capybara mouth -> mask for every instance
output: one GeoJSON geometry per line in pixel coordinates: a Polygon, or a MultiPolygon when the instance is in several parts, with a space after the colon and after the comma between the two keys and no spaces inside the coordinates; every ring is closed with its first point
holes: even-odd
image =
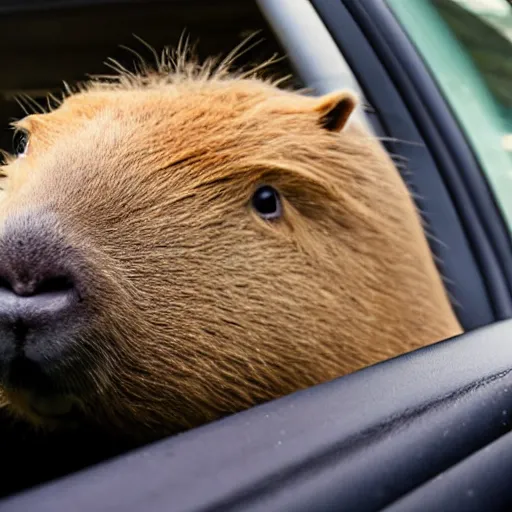
{"type": "Polygon", "coordinates": [[[72,395],[64,394],[42,395],[34,392],[23,390],[10,390],[6,389],[6,394],[14,411],[26,420],[35,425],[52,429],[66,427],[73,427],[81,424],[81,415],[77,403],[77,399],[72,395]]]}
{"type": "Polygon", "coordinates": [[[76,422],[78,418],[77,400],[66,384],[62,379],[55,379],[44,371],[40,366],[27,358],[18,356],[4,369],[2,381],[4,390],[13,408],[21,415],[33,423],[53,427],[76,422]]]}
{"type": "Polygon", "coordinates": [[[50,394],[54,394],[54,384],[52,380],[42,369],[40,365],[29,359],[23,356],[16,356],[13,360],[6,364],[3,374],[3,383],[6,388],[29,390],[38,390],[39,393],[50,394]]]}
{"type": "Polygon", "coordinates": [[[42,418],[55,419],[60,419],[68,418],[74,413],[74,401],[72,397],[64,395],[44,396],[31,395],[28,401],[31,411],[42,418]]]}
{"type": "Polygon", "coordinates": [[[24,349],[25,355],[21,350],[12,357],[0,361],[0,383],[6,390],[20,390],[29,393],[34,393],[41,396],[81,395],[87,386],[87,371],[90,367],[84,359],[80,359],[74,354],[67,354],[60,358],[48,356],[45,352],[40,352],[33,350],[24,349]]]}

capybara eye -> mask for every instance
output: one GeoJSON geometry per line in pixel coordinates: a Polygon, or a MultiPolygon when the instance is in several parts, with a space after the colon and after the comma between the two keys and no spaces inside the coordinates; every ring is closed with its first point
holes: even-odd
{"type": "Polygon", "coordinates": [[[27,149],[29,137],[27,132],[18,130],[14,133],[13,140],[13,151],[16,156],[20,156],[24,155],[27,149]]]}
{"type": "Polygon", "coordinates": [[[280,217],[282,212],[281,200],[278,192],[271,186],[264,185],[259,187],[255,192],[252,198],[252,206],[261,217],[267,220],[275,219],[280,217]]]}

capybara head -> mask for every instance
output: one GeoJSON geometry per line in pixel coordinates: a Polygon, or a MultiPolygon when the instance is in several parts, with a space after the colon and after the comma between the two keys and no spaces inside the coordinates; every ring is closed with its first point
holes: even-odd
{"type": "Polygon", "coordinates": [[[0,377],[8,410],[36,425],[49,427],[86,422],[145,441],[186,429],[262,402],[334,378],[361,367],[460,332],[429,251],[416,210],[398,173],[383,147],[350,118],[358,102],[354,94],[341,90],[317,98],[282,89],[257,76],[181,61],[175,70],[162,69],[134,75],[122,72],[116,81],[91,81],[49,113],[29,115],[16,124],[20,135],[18,153],[7,158],[0,209],[0,377]]]}

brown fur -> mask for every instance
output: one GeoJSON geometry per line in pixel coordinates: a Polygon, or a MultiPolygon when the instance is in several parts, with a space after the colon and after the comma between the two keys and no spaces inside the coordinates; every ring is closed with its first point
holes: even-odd
{"type": "MultiPolygon", "coordinates": [[[[17,125],[31,134],[27,156],[10,160],[4,168],[4,198],[0,206],[0,222],[16,211],[39,210],[55,214],[62,236],[86,258],[90,267],[89,299],[98,311],[94,321],[80,336],[80,354],[88,371],[76,376],[72,396],[86,419],[144,440],[177,432],[335,377],[461,332],[430,254],[417,212],[397,171],[380,144],[357,126],[345,123],[353,108],[352,95],[343,91],[317,98],[283,90],[255,75],[231,75],[223,65],[218,70],[181,61],[172,73],[121,74],[117,82],[94,81],[65,99],[60,107],[49,113],[30,115],[17,125]],[[284,218],[271,222],[260,219],[250,207],[251,195],[259,183],[273,184],[284,200],[284,218]],[[330,131],[320,124],[328,113],[338,116],[330,131]]],[[[27,410],[27,393],[5,390],[9,409],[37,424],[42,421],[27,410]]]]}

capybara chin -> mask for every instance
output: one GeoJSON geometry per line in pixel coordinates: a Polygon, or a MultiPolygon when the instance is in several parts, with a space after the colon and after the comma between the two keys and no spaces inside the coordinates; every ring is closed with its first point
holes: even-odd
{"type": "Polygon", "coordinates": [[[352,119],[357,97],[345,90],[315,98],[286,90],[253,74],[232,73],[225,67],[202,66],[181,60],[173,72],[157,70],[134,75],[122,72],[116,80],[94,80],[72,93],[50,113],[29,115],[17,123],[19,152],[6,158],[0,207],[0,378],[5,406],[12,414],[42,429],[88,424],[141,441],[157,439],[328,380],[388,358],[461,332],[434,264],[415,207],[395,167],[381,145],[352,119]]]}

